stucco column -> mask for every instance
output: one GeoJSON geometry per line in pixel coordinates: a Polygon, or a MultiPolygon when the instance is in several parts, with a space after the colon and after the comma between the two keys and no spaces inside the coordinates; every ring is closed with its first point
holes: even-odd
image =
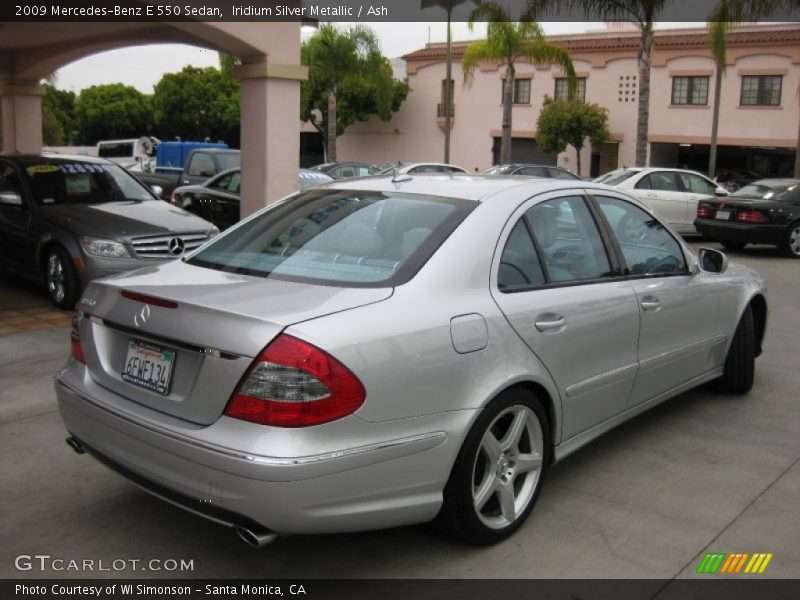
{"type": "Polygon", "coordinates": [[[42,147],[42,117],[41,110],[44,87],[36,83],[27,83],[13,82],[6,84],[0,84],[0,100],[2,107],[3,153],[27,153],[40,154],[42,147]]]}
{"type": "Polygon", "coordinates": [[[241,127],[242,179],[240,213],[244,217],[296,190],[298,183],[300,124],[299,110],[300,94],[300,80],[307,78],[307,68],[299,65],[275,64],[267,58],[262,61],[238,66],[234,73],[241,81],[241,127]]]}

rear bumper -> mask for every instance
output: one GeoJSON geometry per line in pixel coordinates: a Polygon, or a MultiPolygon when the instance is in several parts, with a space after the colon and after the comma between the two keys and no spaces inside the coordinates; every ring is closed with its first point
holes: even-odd
{"type": "Polygon", "coordinates": [[[786,229],[786,225],[766,224],[752,224],[720,221],[712,219],[695,219],[695,226],[698,232],[711,238],[718,240],[777,245],[781,243],[786,229]]]}
{"type": "MultiPolygon", "coordinates": [[[[99,459],[149,492],[202,516],[227,525],[260,525],[281,534],[343,532],[393,527],[432,520],[440,508],[443,488],[459,445],[450,441],[468,427],[472,411],[435,415],[420,422],[401,437],[390,436],[374,443],[303,456],[272,456],[211,444],[214,428],[222,430],[241,423],[224,417],[209,427],[190,426],[181,431],[157,427],[146,421],[139,421],[105,404],[95,386],[81,386],[72,375],[82,368],[72,362],[58,376],[55,384],[60,413],[68,431],[99,459]]],[[[240,445],[253,447],[258,440],[239,439],[240,445]]],[[[102,394],[116,395],[100,387],[102,394]]]]}

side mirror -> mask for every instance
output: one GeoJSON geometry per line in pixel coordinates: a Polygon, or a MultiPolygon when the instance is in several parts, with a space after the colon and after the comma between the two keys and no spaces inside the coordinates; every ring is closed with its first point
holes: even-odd
{"type": "Polygon", "coordinates": [[[160,198],[161,198],[164,191],[161,185],[154,184],[150,185],[150,189],[160,198]]]}
{"type": "Polygon", "coordinates": [[[2,191],[0,194],[0,204],[4,205],[15,206],[23,206],[22,197],[18,192],[13,191],[2,191]]]}
{"type": "Polygon", "coordinates": [[[709,248],[700,248],[698,252],[699,264],[701,271],[709,273],[718,274],[724,273],[728,266],[728,260],[726,255],[722,252],[718,250],[709,248]]]}
{"type": "Polygon", "coordinates": [[[721,187],[717,187],[714,193],[715,196],[718,197],[728,196],[729,192],[725,189],[721,187]]]}

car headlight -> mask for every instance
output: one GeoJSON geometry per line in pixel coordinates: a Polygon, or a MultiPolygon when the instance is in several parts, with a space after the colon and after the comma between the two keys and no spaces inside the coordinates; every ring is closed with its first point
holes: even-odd
{"type": "Polygon", "coordinates": [[[89,254],[102,257],[119,258],[130,257],[130,254],[124,244],[116,241],[111,240],[87,237],[82,237],[80,240],[84,251],[89,254]]]}
{"type": "Polygon", "coordinates": [[[211,239],[219,235],[220,231],[216,226],[213,226],[208,232],[208,239],[211,239]]]}

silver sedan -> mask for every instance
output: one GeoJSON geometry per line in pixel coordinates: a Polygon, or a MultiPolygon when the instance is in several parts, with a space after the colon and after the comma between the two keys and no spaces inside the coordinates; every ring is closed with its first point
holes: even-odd
{"type": "Polygon", "coordinates": [[[92,283],[81,298],[72,333],[72,356],[55,380],[59,406],[73,450],[88,452],[150,492],[235,530],[247,542],[260,546],[283,534],[357,531],[436,521],[444,530],[474,544],[490,544],[506,538],[522,525],[536,501],[548,468],[614,426],[690,388],[714,380],[721,390],[743,394],[751,389],[766,325],[765,281],[756,271],[730,264],[718,250],[693,251],[651,211],[630,196],[607,186],[579,181],[499,179],[465,175],[376,178],[335,183],[296,194],[257,213],[183,259],[92,283]]]}

